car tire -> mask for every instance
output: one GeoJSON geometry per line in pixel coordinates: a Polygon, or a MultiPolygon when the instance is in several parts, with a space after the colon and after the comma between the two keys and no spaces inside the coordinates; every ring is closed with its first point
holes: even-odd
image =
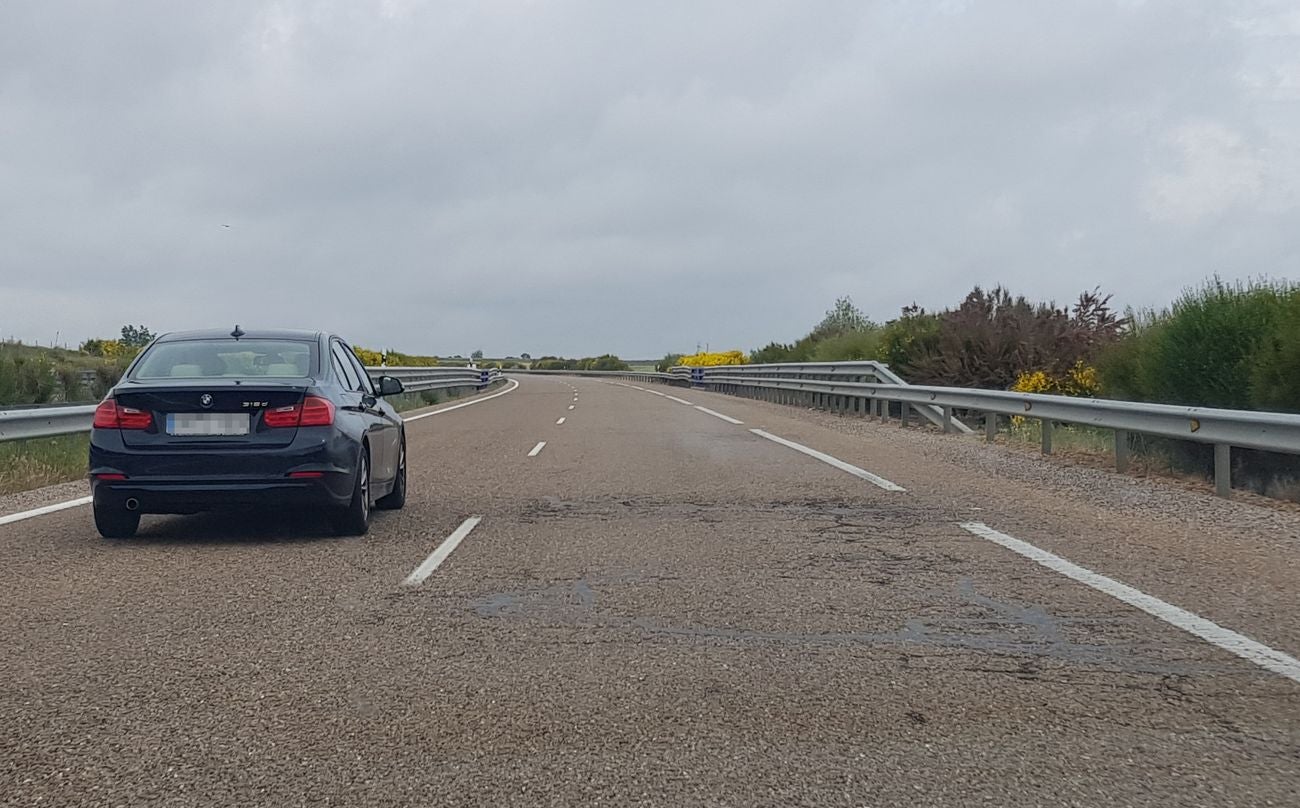
{"type": "Polygon", "coordinates": [[[407,484],[407,464],[406,441],[403,433],[399,442],[399,463],[395,483],[390,493],[376,501],[375,506],[380,509],[389,510],[397,510],[403,508],[406,500],[407,484]]]}
{"type": "Polygon", "coordinates": [[[141,515],[137,512],[129,511],[120,506],[113,506],[96,501],[93,505],[94,520],[97,529],[101,536],[107,539],[127,539],[136,535],[139,525],[141,515]]]}
{"type": "Polygon", "coordinates": [[[331,522],[336,535],[364,536],[369,530],[371,508],[370,493],[369,459],[367,450],[363,448],[359,457],[357,470],[355,474],[353,494],[349,504],[332,515],[331,522]]]}

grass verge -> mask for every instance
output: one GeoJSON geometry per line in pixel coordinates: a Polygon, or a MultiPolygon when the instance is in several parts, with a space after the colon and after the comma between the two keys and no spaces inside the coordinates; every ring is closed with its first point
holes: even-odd
{"type": "Polygon", "coordinates": [[[89,433],[0,443],[0,494],[10,494],[44,486],[84,478],[87,468],[89,433]]]}

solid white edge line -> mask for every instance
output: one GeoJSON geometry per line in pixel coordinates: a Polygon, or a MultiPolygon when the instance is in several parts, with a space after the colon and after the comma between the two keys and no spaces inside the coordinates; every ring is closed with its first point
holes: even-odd
{"type": "Polygon", "coordinates": [[[726,415],[698,405],[693,405],[695,409],[735,425],[743,425],[743,422],[726,415]]]}
{"type": "Polygon", "coordinates": [[[557,420],[556,425],[561,425],[565,423],[566,422],[566,418],[565,417],[561,417],[557,420]]]}
{"type": "Polygon", "coordinates": [[[668,397],[663,393],[658,391],[652,390],[647,390],[645,391],[657,396],[662,397],[668,397]]]}
{"type": "Polygon", "coordinates": [[[402,585],[410,587],[417,586],[438,568],[463,540],[482,520],[483,516],[474,516],[467,519],[451,534],[416,568],[402,581],[402,585]]]}
{"type": "Polygon", "coordinates": [[[1262,644],[1204,618],[1115,580],[1075,564],[1057,555],[995,530],[980,522],[967,522],[959,526],[974,535],[1002,546],[1047,568],[1117,599],[1261,667],[1300,683],[1300,660],[1262,644]]]}
{"type": "Polygon", "coordinates": [[[546,444],[546,441],[539,441],[527,455],[529,457],[535,457],[540,454],[540,453],[546,444]]]}
{"type": "Polygon", "coordinates": [[[695,406],[690,402],[672,395],[666,395],[665,397],[675,402],[690,406],[695,406]]]}
{"type": "Polygon", "coordinates": [[[764,431],[760,429],[750,429],[749,431],[757,435],[819,460],[848,473],[865,480],[887,491],[898,492],[904,492],[906,489],[890,481],[829,455],[764,431]]]}
{"type": "Polygon", "coordinates": [[[509,383],[514,385],[493,394],[433,411],[403,418],[403,422],[412,422],[435,415],[455,410],[487,401],[507,394],[518,388],[519,382],[514,379],[509,379],[509,383]]]}
{"type": "Polygon", "coordinates": [[[81,498],[41,507],[0,517],[0,525],[8,524],[43,515],[92,503],[92,497],[87,496],[81,498]]]}

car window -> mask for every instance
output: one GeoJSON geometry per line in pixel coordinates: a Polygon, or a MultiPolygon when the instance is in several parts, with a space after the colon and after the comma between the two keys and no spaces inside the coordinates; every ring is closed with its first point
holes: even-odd
{"type": "Polygon", "coordinates": [[[347,357],[349,352],[339,342],[335,341],[330,344],[335,364],[335,370],[341,382],[348,390],[362,392],[361,383],[353,366],[347,357]]]}
{"type": "Polygon", "coordinates": [[[310,376],[317,366],[316,345],[309,341],[229,338],[159,342],[152,345],[140,359],[131,374],[134,379],[254,377],[287,378],[304,378],[310,376]]]}
{"type": "Polygon", "coordinates": [[[345,344],[341,344],[356,373],[359,374],[361,385],[361,391],[374,396],[374,387],[372,381],[363,364],[352,350],[345,344]]]}

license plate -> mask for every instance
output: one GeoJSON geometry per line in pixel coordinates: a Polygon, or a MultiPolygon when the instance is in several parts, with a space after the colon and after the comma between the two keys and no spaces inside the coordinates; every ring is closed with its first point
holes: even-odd
{"type": "Polygon", "coordinates": [[[180,436],[237,436],[248,435],[250,431],[250,416],[245,413],[168,413],[166,420],[166,431],[169,435],[180,436]]]}

